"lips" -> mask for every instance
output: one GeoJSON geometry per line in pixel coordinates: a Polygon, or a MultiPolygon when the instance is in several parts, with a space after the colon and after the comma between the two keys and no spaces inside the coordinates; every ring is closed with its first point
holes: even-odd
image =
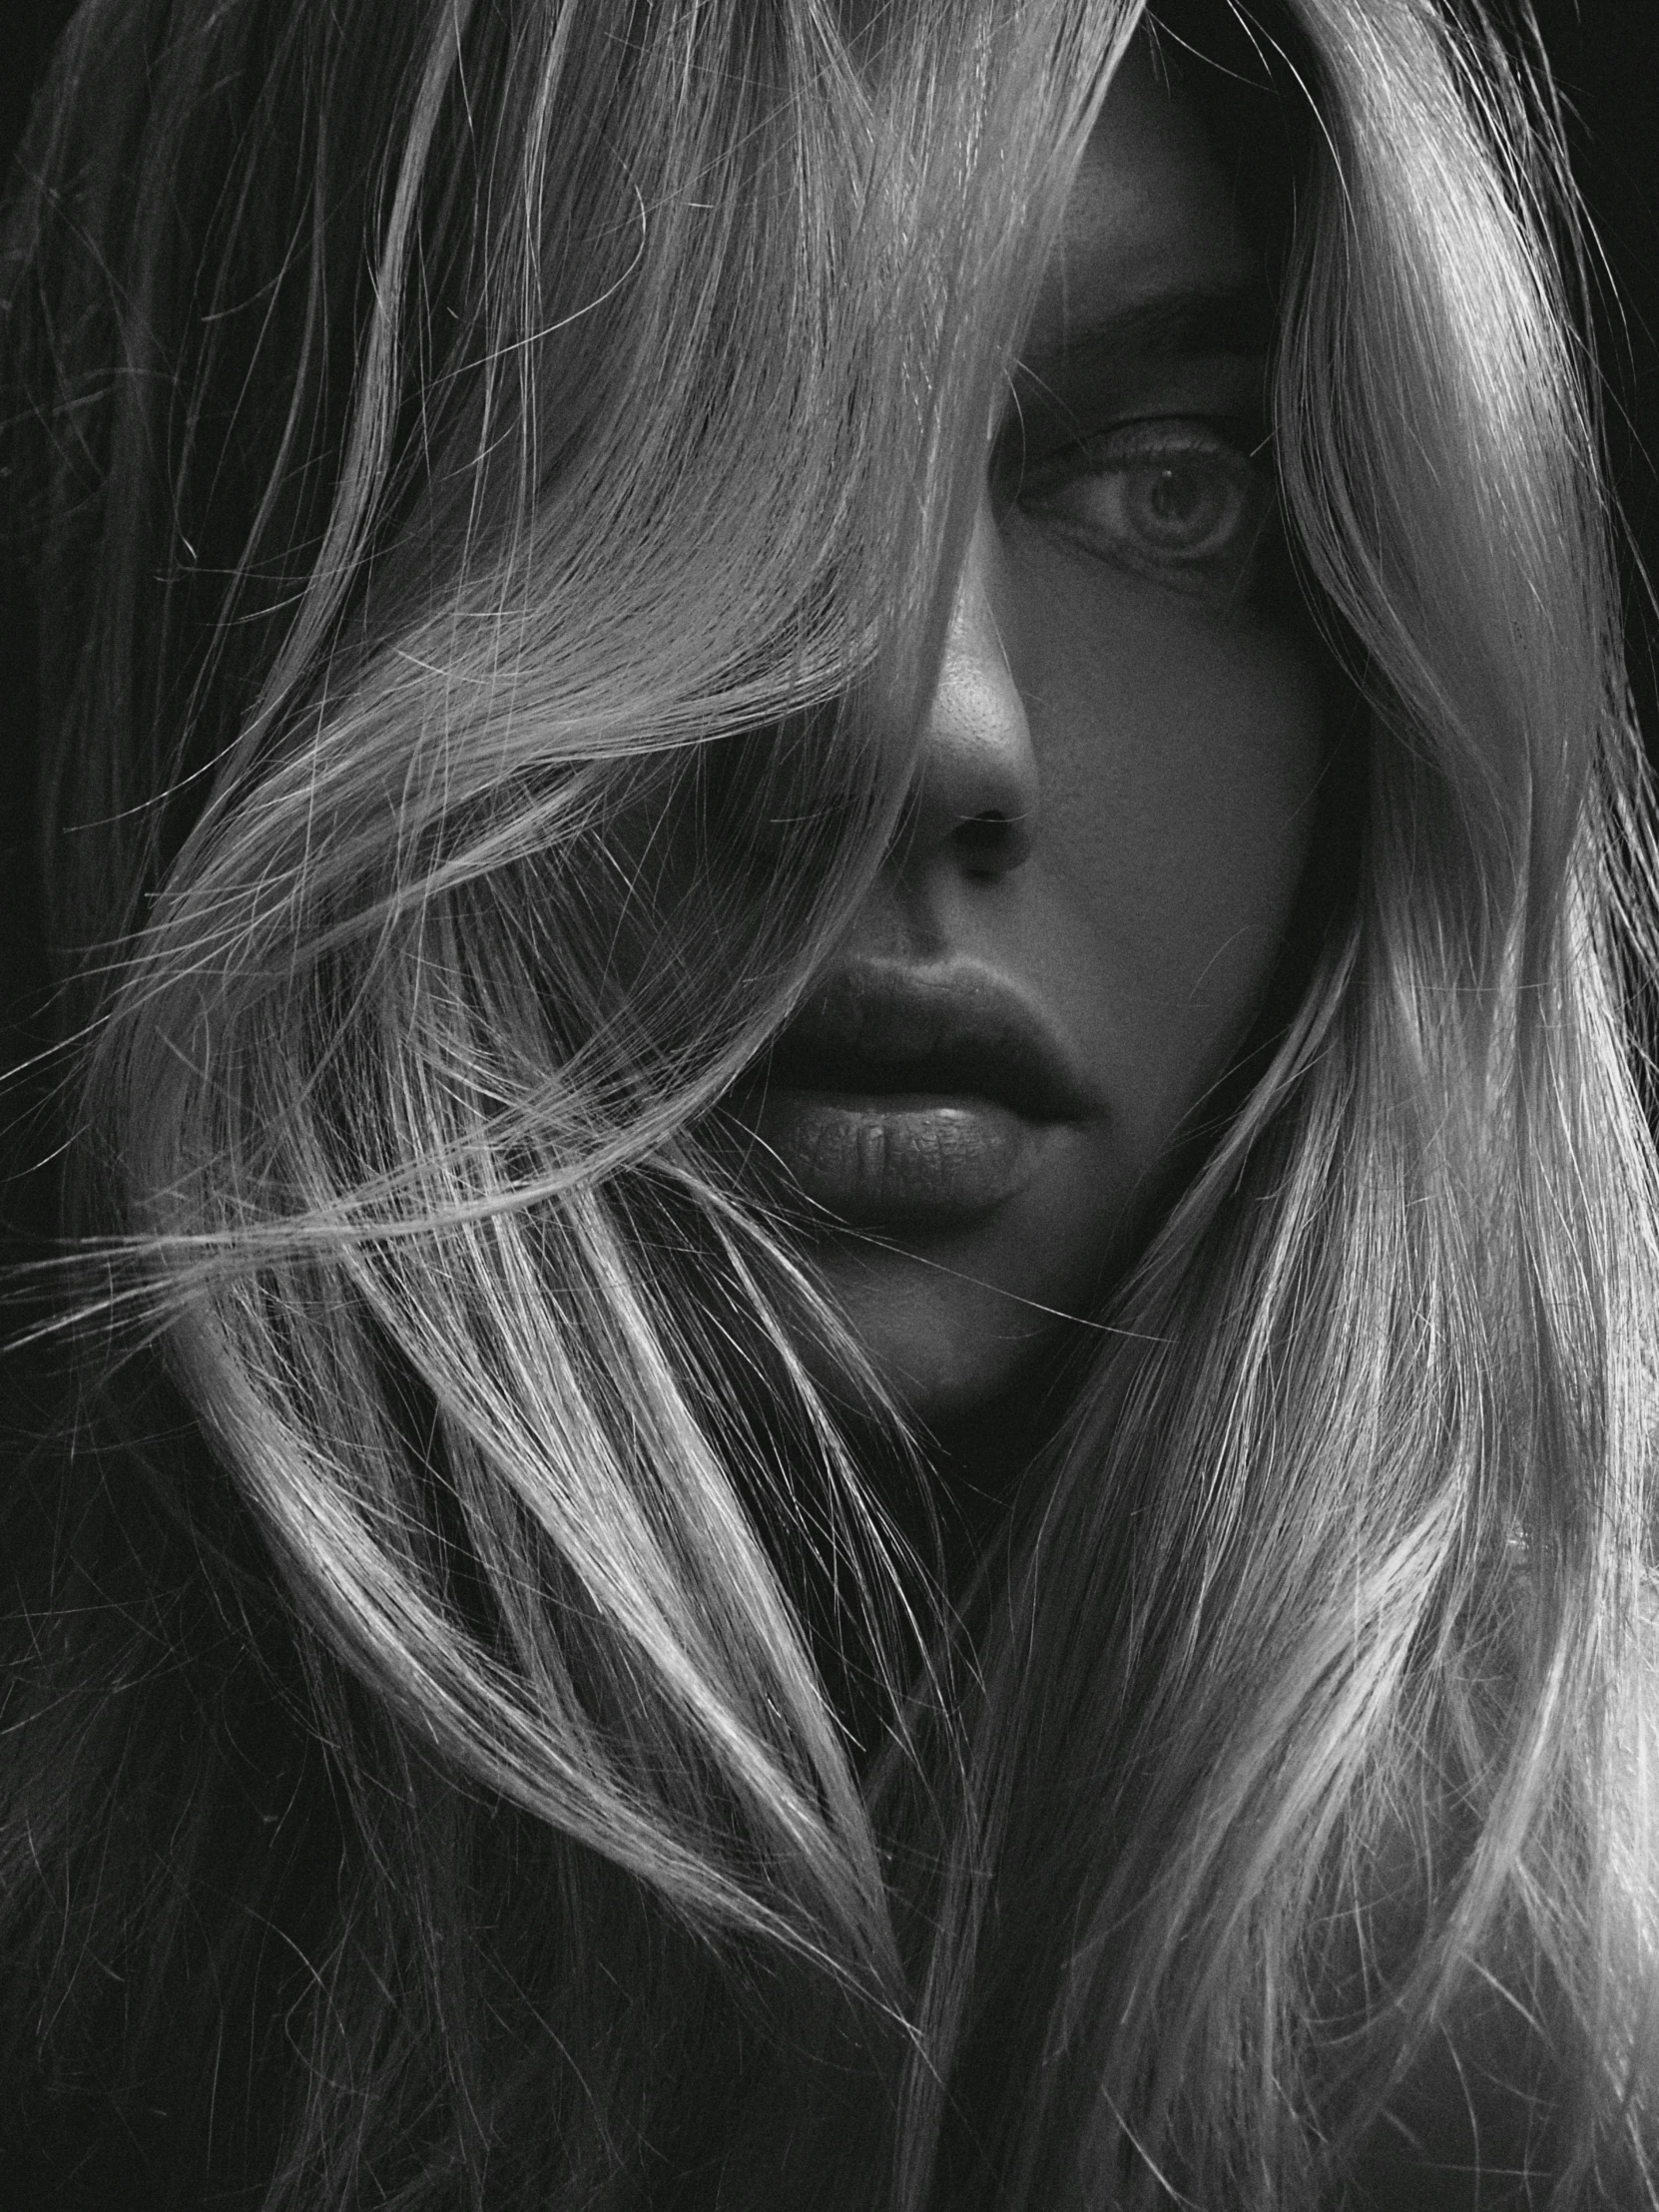
{"type": "Polygon", "coordinates": [[[1073,1056],[1044,1012],[995,974],[962,962],[924,968],[866,961],[832,976],[780,1038],[760,1073],[753,1123],[788,1187],[839,1222],[862,1226],[960,1225],[990,1213],[1029,1184],[1067,1128],[1098,1111],[1073,1056]]]}

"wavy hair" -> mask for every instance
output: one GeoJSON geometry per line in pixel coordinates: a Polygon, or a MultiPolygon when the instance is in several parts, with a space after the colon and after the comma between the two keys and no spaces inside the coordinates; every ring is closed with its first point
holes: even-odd
{"type": "Polygon", "coordinates": [[[1161,7],[1165,48],[1215,108],[1302,119],[1275,377],[1276,460],[1292,546],[1355,700],[1326,835],[1343,842],[1308,974],[1236,1112],[1096,1324],[1097,1353],[969,1588],[940,1601],[893,1500],[929,1474],[793,1241],[733,1168],[719,1103],[800,1001],[898,828],[986,438],[1075,164],[1140,10],[1123,0],[83,0],[37,112],[5,238],[11,533],[28,566],[39,699],[32,800],[70,1283],[48,1327],[50,1409],[8,1475],[10,1714],[0,1749],[8,2131],[64,2186],[148,2165],[167,2201],[302,2207],[1218,2206],[1291,2212],[1386,2190],[1395,2134],[1432,2161],[1448,2077],[1474,2123],[1449,2156],[1527,2168],[1533,2202],[1655,2204],[1656,1817],[1648,1740],[1656,1184],[1637,1084],[1654,853],[1620,662],[1593,408],[1576,328],[1577,234],[1544,80],[1526,45],[1431,0],[1161,7]]]}

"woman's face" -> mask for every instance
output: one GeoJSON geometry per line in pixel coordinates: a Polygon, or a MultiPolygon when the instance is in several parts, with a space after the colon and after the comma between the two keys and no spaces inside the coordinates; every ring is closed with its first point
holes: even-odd
{"type": "Polygon", "coordinates": [[[1309,846],[1322,754],[1322,702],[1309,640],[1263,587],[1271,561],[1270,478],[1251,456],[1263,435],[1263,279],[1198,121],[1137,49],[1118,76],[1069,203],[1061,244],[1047,270],[1016,398],[989,470],[926,723],[916,815],[814,1001],[774,1054],[758,1128],[810,1205],[824,1279],[892,1390],[925,1420],[950,1421],[997,1398],[1120,1271],[1199,1106],[1236,1057],[1274,968],[1309,846]]]}

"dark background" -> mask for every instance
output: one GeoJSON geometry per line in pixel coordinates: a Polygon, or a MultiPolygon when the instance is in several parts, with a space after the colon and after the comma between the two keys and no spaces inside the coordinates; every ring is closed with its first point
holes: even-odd
{"type": "Polygon", "coordinates": [[[1659,0],[1542,0],[1536,12],[1566,108],[1569,144],[1601,261],[1594,271],[1595,318],[1612,479],[1633,542],[1625,552],[1627,631],[1639,710],[1651,757],[1659,761],[1659,647],[1651,598],[1639,584],[1639,572],[1659,580],[1659,0]]]}

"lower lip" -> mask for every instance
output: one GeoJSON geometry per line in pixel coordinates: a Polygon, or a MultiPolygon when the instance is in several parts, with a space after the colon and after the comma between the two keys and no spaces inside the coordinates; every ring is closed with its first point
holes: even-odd
{"type": "Polygon", "coordinates": [[[925,1094],[869,1096],[772,1087],[761,1102],[757,1130],[797,1191],[844,1224],[864,1226],[927,1223],[941,1226],[972,1221],[1019,1192],[1035,1174],[1053,1126],[1029,1120],[1002,1105],[976,1097],[925,1094]]]}

